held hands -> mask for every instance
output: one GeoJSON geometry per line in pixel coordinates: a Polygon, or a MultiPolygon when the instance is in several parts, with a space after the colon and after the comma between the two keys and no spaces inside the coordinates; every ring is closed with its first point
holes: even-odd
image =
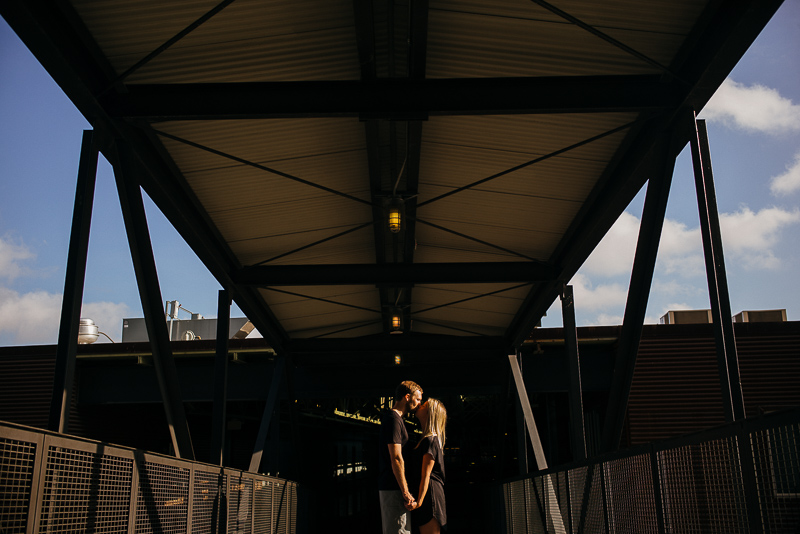
{"type": "Polygon", "coordinates": [[[417,503],[415,499],[409,492],[404,492],[404,501],[405,501],[404,505],[406,509],[410,511],[415,509],[419,507],[419,503],[417,503]]]}

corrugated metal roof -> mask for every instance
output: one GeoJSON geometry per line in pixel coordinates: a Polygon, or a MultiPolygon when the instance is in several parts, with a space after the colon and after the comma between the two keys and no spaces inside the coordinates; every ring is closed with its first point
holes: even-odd
{"type": "MultiPolygon", "coordinates": [[[[331,334],[356,337],[388,331],[388,310],[395,304],[405,311],[413,332],[500,336],[505,345],[520,344],[562,283],[568,280],[646,180],[642,168],[653,168],[662,134],[685,135],[677,123],[685,106],[702,106],[780,3],[748,0],[739,5],[707,1],[560,0],[555,9],[531,0],[388,2],[241,0],[219,5],[217,0],[73,0],[49,9],[20,0],[9,0],[1,9],[90,121],[114,139],[104,147],[130,146],[147,173],[133,174],[224,286],[234,288],[240,305],[280,352],[294,338],[331,334]],[[273,290],[267,269],[241,283],[243,267],[303,265],[374,265],[363,285],[331,288],[298,278],[302,296],[287,302],[273,290]],[[435,263],[469,263],[475,279],[459,284],[442,284],[435,263]],[[390,233],[385,220],[391,196],[403,197],[409,221],[399,234],[390,233]],[[381,279],[381,266],[398,263],[415,276],[402,284],[381,279]],[[511,287],[520,282],[529,284],[512,292],[454,305],[450,298],[511,287]],[[498,261],[528,262],[526,280],[509,280],[498,261]],[[378,325],[346,330],[375,316],[378,325]]],[[[117,148],[105,149],[109,161],[117,162],[117,148]]]]}
{"type": "MultiPolygon", "coordinates": [[[[320,0],[289,7],[283,2],[266,2],[258,0],[237,0],[223,9],[130,76],[129,83],[177,83],[327,79],[358,79],[358,63],[353,53],[356,45],[352,3],[345,1],[320,0]]],[[[76,9],[118,73],[124,72],[215,7],[219,2],[152,2],[134,0],[125,2],[74,2],[76,9]]]]}

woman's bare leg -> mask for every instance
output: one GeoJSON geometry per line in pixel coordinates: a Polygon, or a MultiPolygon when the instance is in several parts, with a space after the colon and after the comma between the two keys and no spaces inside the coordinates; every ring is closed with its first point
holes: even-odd
{"type": "Polygon", "coordinates": [[[429,522],[419,527],[421,534],[441,534],[441,528],[438,522],[434,517],[429,522]]]}

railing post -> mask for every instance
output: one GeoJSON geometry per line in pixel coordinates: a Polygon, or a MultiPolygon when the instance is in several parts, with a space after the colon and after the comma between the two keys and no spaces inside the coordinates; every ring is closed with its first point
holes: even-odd
{"type": "Polygon", "coordinates": [[[138,500],[140,486],[139,463],[135,457],[134,459],[132,468],[131,487],[128,520],[128,534],[136,534],[136,524],[138,500]]]}
{"type": "Polygon", "coordinates": [[[610,527],[609,512],[609,502],[607,493],[605,469],[603,463],[600,463],[598,466],[600,470],[601,493],[602,497],[601,498],[605,528],[605,532],[612,532],[610,527]]]}
{"type": "Polygon", "coordinates": [[[665,534],[666,531],[664,519],[663,502],[663,498],[661,488],[661,479],[658,458],[658,453],[655,447],[655,445],[651,444],[649,453],[650,459],[651,472],[653,483],[653,489],[655,509],[658,530],[659,534],[665,534]]]}
{"type": "Polygon", "coordinates": [[[740,461],[740,467],[742,475],[742,479],[745,495],[745,500],[749,529],[751,534],[762,534],[764,530],[760,504],[751,437],[750,433],[742,421],[738,426],[736,435],[737,445],[737,449],[740,461]]]}

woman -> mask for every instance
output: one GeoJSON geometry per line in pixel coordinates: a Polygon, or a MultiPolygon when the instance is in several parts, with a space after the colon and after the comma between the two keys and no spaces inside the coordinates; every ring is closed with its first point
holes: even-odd
{"type": "Polygon", "coordinates": [[[416,504],[411,509],[411,524],[418,528],[421,534],[438,534],[446,527],[447,521],[444,490],[445,473],[444,468],[443,451],[447,413],[443,404],[438,399],[430,398],[415,413],[420,422],[423,432],[423,437],[412,452],[410,468],[411,479],[418,479],[418,490],[416,504]]]}

